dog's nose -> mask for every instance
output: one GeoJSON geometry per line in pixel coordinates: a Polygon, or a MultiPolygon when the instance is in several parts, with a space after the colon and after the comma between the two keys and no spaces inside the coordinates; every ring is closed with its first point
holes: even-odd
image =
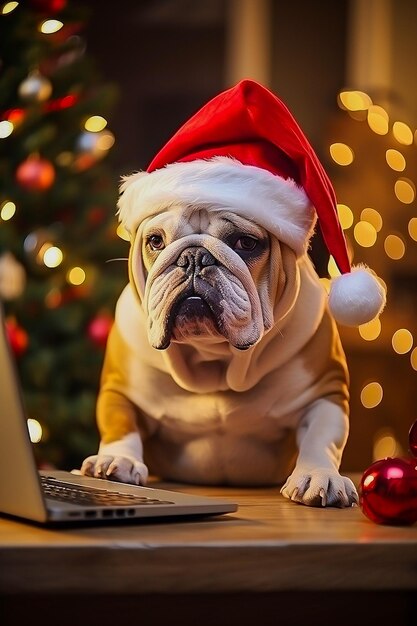
{"type": "Polygon", "coordinates": [[[199,271],[205,267],[217,264],[216,260],[210,252],[204,248],[200,247],[191,247],[184,250],[177,259],[177,266],[185,268],[189,271],[199,271]]]}

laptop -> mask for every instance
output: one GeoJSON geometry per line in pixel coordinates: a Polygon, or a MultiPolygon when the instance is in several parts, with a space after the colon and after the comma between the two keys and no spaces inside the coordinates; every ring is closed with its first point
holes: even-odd
{"type": "Polygon", "coordinates": [[[7,337],[3,307],[0,302],[0,495],[0,513],[42,524],[53,524],[77,522],[87,523],[114,522],[118,520],[145,520],[209,516],[235,512],[238,507],[236,503],[223,499],[188,494],[157,488],[136,486],[74,474],[68,471],[52,470],[38,470],[27,423],[22,391],[14,358],[7,337]]]}

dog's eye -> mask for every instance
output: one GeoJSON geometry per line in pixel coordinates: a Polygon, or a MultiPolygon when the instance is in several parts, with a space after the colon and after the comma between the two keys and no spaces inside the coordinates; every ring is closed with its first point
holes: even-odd
{"type": "Polygon", "coordinates": [[[236,250],[249,251],[253,251],[257,245],[258,241],[257,239],[251,236],[242,236],[236,241],[235,246],[234,246],[236,250]]]}
{"type": "Polygon", "coordinates": [[[155,235],[150,235],[147,240],[148,245],[150,246],[152,250],[162,250],[165,246],[164,241],[162,236],[157,234],[153,234],[155,235]]]}

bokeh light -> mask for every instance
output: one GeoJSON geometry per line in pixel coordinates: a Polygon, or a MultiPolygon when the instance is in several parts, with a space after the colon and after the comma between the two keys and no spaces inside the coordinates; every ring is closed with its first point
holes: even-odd
{"type": "Polygon", "coordinates": [[[362,405],[366,408],[374,408],[379,405],[382,400],[383,396],[383,389],[380,383],[374,381],[365,385],[362,390],[360,396],[361,401],[362,405]]]}
{"type": "Polygon", "coordinates": [[[342,143],[332,143],[329,149],[332,158],[338,165],[345,166],[349,165],[353,162],[354,158],[354,154],[352,149],[346,144],[342,143]]]}
{"type": "Polygon", "coordinates": [[[396,171],[403,171],[406,166],[406,162],[405,158],[402,153],[397,150],[393,149],[388,149],[386,152],[386,161],[390,168],[396,171]]]}
{"type": "Polygon", "coordinates": [[[409,330],[404,328],[400,328],[393,334],[392,341],[392,346],[395,352],[399,354],[405,354],[411,350],[413,345],[413,336],[409,330]]]}
{"type": "Polygon", "coordinates": [[[370,247],[374,245],[376,241],[377,237],[377,232],[374,226],[367,221],[359,221],[354,228],[354,236],[355,240],[360,246],[365,247],[370,247]]]}
{"type": "Polygon", "coordinates": [[[386,237],[384,244],[384,248],[387,256],[393,260],[400,260],[404,256],[405,252],[405,245],[402,239],[397,235],[391,234],[386,237]]]}
{"type": "Polygon", "coordinates": [[[383,225],[383,221],[381,216],[379,212],[372,208],[366,208],[361,211],[360,220],[367,222],[373,226],[378,233],[381,230],[383,225]]]}

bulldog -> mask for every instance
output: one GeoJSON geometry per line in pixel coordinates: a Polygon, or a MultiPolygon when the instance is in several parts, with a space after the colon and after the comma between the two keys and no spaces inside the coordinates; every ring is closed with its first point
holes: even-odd
{"type": "Polygon", "coordinates": [[[80,473],[145,486],[149,471],[162,479],[202,484],[245,485],[280,485],[283,496],[307,505],[347,507],[358,503],[355,485],[338,471],[349,430],[349,374],[335,319],[329,309],[327,294],[308,255],[309,240],[315,229],[316,211],[305,189],[291,179],[280,177],[261,167],[216,153],[213,157],[172,163],[126,177],[121,187],[119,218],[131,235],[128,283],[117,301],[114,324],[108,338],[97,404],[97,421],[101,439],[98,452],[84,460],[80,473]]]}

